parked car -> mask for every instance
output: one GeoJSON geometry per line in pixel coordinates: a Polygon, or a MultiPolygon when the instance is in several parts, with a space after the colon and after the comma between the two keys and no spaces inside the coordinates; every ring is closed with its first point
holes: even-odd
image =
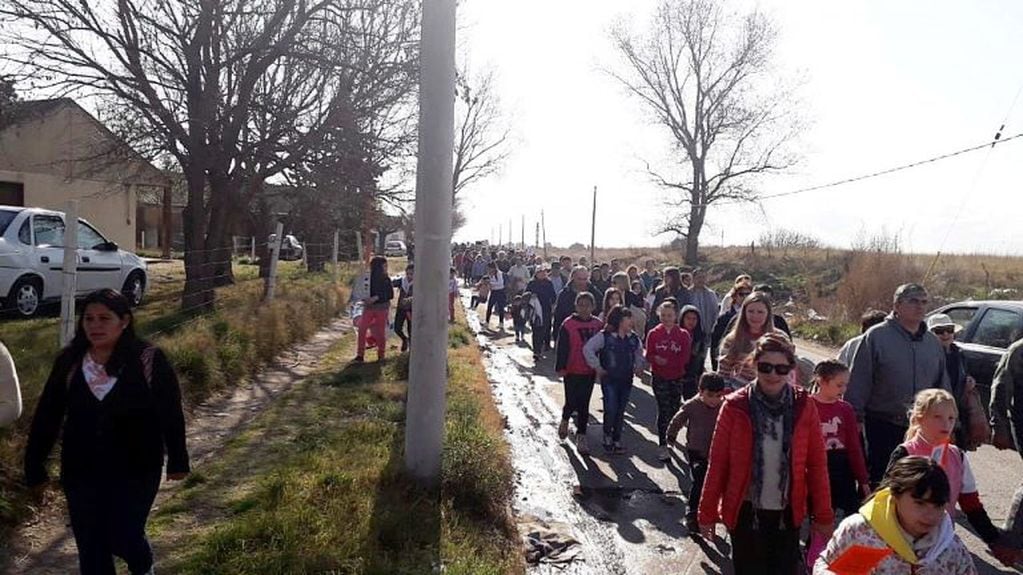
{"type": "Polygon", "coordinates": [[[1023,301],[966,301],[943,306],[932,313],[947,313],[955,323],[963,328],[956,336],[956,341],[961,349],[966,360],[968,373],[974,377],[982,394],[986,406],[990,395],[990,388],[997,365],[1010,345],[1023,337],[1023,301]]]}
{"type": "MultiPolygon", "coordinates": [[[[304,247],[297,239],[294,235],[286,234],[282,240],[280,250],[279,259],[285,261],[293,261],[302,260],[304,253],[304,247]]],[[[272,245],[276,238],[276,234],[271,234],[268,241],[272,245]]]]}
{"type": "Polygon", "coordinates": [[[402,257],[407,255],[407,246],[403,241],[397,240],[391,240],[386,242],[385,247],[385,257],[402,257]]]}
{"type": "MultiPolygon", "coordinates": [[[[30,317],[38,313],[44,302],[59,301],[63,290],[62,274],[64,255],[65,218],[63,213],[36,208],[0,206],[0,296],[4,296],[4,309],[22,317],[30,317]]],[[[76,297],[82,297],[96,290],[107,288],[119,290],[136,306],[141,304],[148,282],[146,263],[135,254],[122,250],[84,219],[78,219],[78,265],[76,297]]]]}

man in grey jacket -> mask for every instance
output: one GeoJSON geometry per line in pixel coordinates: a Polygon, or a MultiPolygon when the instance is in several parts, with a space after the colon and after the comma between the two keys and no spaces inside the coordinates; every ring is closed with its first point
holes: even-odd
{"type": "MultiPolygon", "coordinates": [[[[1001,360],[994,375],[991,393],[990,410],[993,433],[992,444],[999,449],[1016,449],[1023,457],[1023,338],[1010,346],[1001,360]]],[[[1023,542],[1023,484],[1015,493],[1006,522],[1005,530],[1012,535],[1017,544],[1023,542]]]]}
{"type": "Polygon", "coordinates": [[[865,430],[868,448],[868,464],[871,482],[876,485],[882,479],[893,450],[903,442],[908,426],[907,412],[919,391],[929,388],[950,389],[945,363],[945,354],[937,337],[928,330],[924,321],[929,296],[923,286],[911,283],[899,286],[894,295],[894,309],[884,322],[868,330],[853,354],[850,380],[845,398],[854,408],[865,430]]]}

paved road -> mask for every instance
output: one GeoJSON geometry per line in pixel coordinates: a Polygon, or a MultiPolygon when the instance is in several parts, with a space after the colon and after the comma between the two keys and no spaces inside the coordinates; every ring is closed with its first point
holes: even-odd
{"type": "MultiPolygon", "coordinates": [[[[597,450],[589,457],[580,456],[571,444],[557,441],[556,430],[563,398],[562,385],[553,372],[553,352],[534,366],[531,350],[523,344],[515,344],[512,334],[482,330],[478,338],[484,350],[496,399],[508,423],[508,436],[517,470],[515,511],[520,518],[552,522],[581,542],[580,556],[566,565],[539,565],[531,573],[638,573],[654,575],[662,573],[729,573],[727,540],[719,537],[712,545],[689,538],[682,523],[689,485],[688,463],[677,453],[667,465],[656,460],[655,403],[650,385],[644,381],[636,384],[627,413],[626,455],[606,456],[597,450]]],[[[1023,476],[1023,463],[1016,454],[984,448],[972,458],[984,501],[996,523],[1004,519],[1012,493],[1023,476]]],[[[977,538],[962,527],[959,531],[973,552],[982,574],[1014,573],[998,567],[977,538]]],[[[599,390],[595,391],[591,407],[591,423],[602,419],[599,390]]],[[[807,344],[800,352],[812,358],[826,356],[829,351],[807,344]]],[[[593,425],[588,432],[590,445],[599,447],[600,427],[593,425]]]]}

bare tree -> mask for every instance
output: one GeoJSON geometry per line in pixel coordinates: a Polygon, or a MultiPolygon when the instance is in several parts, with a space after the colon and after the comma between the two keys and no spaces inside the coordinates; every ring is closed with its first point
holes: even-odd
{"type": "Polygon", "coordinates": [[[83,2],[75,0],[0,0],[0,26],[4,42],[13,48],[6,58],[35,80],[37,89],[57,94],[93,95],[115,102],[140,119],[180,167],[189,190],[184,216],[186,281],[181,305],[186,310],[208,309],[214,302],[215,265],[226,255],[227,214],[237,207],[234,195],[225,192],[224,177],[239,160],[237,143],[248,124],[260,82],[280,59],[291,53],[296,41],[322,17],[341,8],[330,0],[250,0],[150,2],[142,0],[83,2]]]}
{"type": "Polygon", "coordinates": [[[455,208],[453,215],[453,231],[465,224],[465,217],[460,208],[459,193],[470,185],[494,174],[501,169],[509,154],[510,129],[506,123],[493,87],[494,75],[492,69],[474,75],[463,68],[456,74],[456,124],[452,198],[455,208]]]}
{"type": "Polygon", "coordinates": [[[685,261],[692,266],[697,262],[699,237],[710,207],[721,202],[755,202],[759,195],[755,185],[758,176],[783,171],[796,162],[789,146],[801,128],[792,103],[792,92],[772,73],[771,60],[776,40],[776,29],[766,16],[757,11],[739,15],[726,11],[720,0],[661,0],[646,34],[637,34],[623,26],[614,27],[610,38],[625,64],[623,71],[609,71],[669,132],[683,177],[672,177],[646,166],[653,181],[669,191],[668,205],[674,209],[661,232],[674,232],[686,240],[685,261]]]}
{"type": "Polygon", "coordinates": [[[13,81],[0,74],[0,128],[2,128],[7,121],[13,107],[19,100],[13,81]]]}

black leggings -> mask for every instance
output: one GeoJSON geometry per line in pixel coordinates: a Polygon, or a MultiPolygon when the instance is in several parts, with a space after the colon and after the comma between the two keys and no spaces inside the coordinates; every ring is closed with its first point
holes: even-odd
{"type": "Polygon", "coordinates": [[[486,316],[485,321],[488,326],[490,323],[493,311],[496,309],[500,327],[504,326],[504,314],[506,303],[506,292],[503,288],[498,290],[492,290],[490,294],[487,306],[486,316]]]}
{"type": "Polygon", "coordinates": [[[140,575],[148,572],[153,564],[153,554],[145,533],[145,526],[160,483],[160,470],[147,476],[76,479],[63,482],[73,532],[78,550],[80,571],[82,575],[115,575],[114,556],[120,557],[125,561],[132,575],[140,575]]]}
{"type": "Polygon", "coordinates": [[[562,414],[562,420],[568,420],[575,414],[576,431],[580,435],[585,435],[589,417],[589,407],[595,383],[596,375],[585,375],[565,374],[564,379],[565,403],[562,414]]]}
{"type": "Polygon", "coordinates": [[[651,381],[657,405],[657,427],[659,446],[667,446],[666,432],[671,420],[680,408],[682,395],[683,379],[665,379],[654,376],[651,381]]]}

